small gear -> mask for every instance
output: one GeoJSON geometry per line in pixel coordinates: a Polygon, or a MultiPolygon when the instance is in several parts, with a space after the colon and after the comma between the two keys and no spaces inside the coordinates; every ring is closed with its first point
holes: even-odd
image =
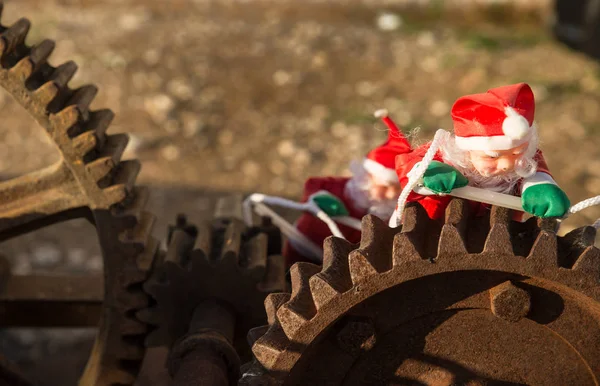
{"type": "Polygon", "coordinates": [[[265,302],[269,325],[250,331],[255,362],[247,366],[240,385],[455,385],[516,384],[541,385],[597,385],[600,374],[600,252],[593,244],[595,230],[590,227],[580,228],[561,238],[555,235],[556,221],[532,219],[525,223],[511,222],[509,210],[493,207],[486,217],[469,218],[467,202],[455,198],[449,205],[444,220],[431,221],[420,205],[414,203],[405,208],[402,228],[390,228],[374,216],[363,217],[361,242],[358,248],[341,239],[331,237],[325,241],[323,267],[299,262],[291,268],[292,293],[269,294],[265,302]]]}
{"type": "MultiPolygon", "coordinates": [[[[268,293],[285,290],[287,285],[285,279],[285,264],[281,255],[269,255],[269,239],[276,241],[271,228],[267,225],[264,232],[258,227],[248,228],[235,216],[217,218],[209,224],[205,224],[198,228],[187,223],[185,217],[180,215],[176,226],[171,228],[169,245],[165,260],[162,264],[157,265],[153,275],[146,283],[144,288],[155,300],[155,305],[138,313],[140,318],[156,325],[156,329],[149,335],[147,341],[149,346],[170,345],[187,333],[195,309],[208,299],[214,299],[230,308],[235,316],[236,337],[239,339],[234,343],[238,353],[250,355],[245,336],[248,330],[266,322],[263,306],[264,300],[268,293]]],[[[241,201],[238,206],[241,214],[241,201]]]]}

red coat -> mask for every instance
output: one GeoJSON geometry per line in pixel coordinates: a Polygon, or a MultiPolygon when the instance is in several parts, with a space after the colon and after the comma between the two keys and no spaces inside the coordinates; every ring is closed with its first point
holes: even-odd
{"type": "MultiPolygon", "coordinates": [[[[445,209],[452,197],[448,195],[440,196],[426,196],[420,195],[412,191],[406,202],[412,202],[416,201],[420,203],[426,211],[431,219],[435,219],[440,218],[444,215],[445,209]]],[[[400,183],[403,188],[408,182],[407,175],[416,163],[420,162],[429,148],[430,143],[428,143],[410,152],[396,156],[396,171],[399,177],[400,183]]],[[[534,159],[538,162],[537,171],[549,174],[548,167],[545,161],[541,150],[538,150],[534,159]]],[[[487,205],[479,203],[473,202],[474,213],[481,213],[487,205]]],[[[443,162],[441,154],[438,150],[434,158],[435,161],[443,162]]]]}
{"type": "MultiPolygon", "coordinates": [[[[302,202],[306,202],[309,196],[320,190],[325,190],[334,195],[342,201],[348,210],[351,216],[360,220],[368,213],[366,211],[355,207],[354,203],[345,195],[345,189],[346,185],[351,179],[347,177],[318,177],[308,179],[305,184],[302,202]]],[[[327,225],[312,214],[305,213],[295,222],[295,227],[305,236],[319,246],[322,247],[324,239],[332,235],[327,225]]],[[[298,261],[311,261],[299,252],[288,242],[286,242],[283,251],[288,267],[298,261]]],[[[351,243],[358,243],[360,240],[361,232],[355,229],[341,224],[337,224],[344,237],[351,243]]]]}

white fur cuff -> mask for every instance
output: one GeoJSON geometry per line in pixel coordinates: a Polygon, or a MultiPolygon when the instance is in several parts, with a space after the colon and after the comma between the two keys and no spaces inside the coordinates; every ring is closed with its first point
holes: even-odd
{"type": "Polygon", "coordinates": [[[542,172],[537,172],[532,176],[524,179],[521,189],[521,194],[527,189],[533,186],[541,184],[549,184],[558,185],[555,181],[549,174],[542,172]]]}

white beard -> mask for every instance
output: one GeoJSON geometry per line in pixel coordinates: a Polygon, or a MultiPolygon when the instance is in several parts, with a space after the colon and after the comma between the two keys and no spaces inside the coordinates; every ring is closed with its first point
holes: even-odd
{"type": "Polygon", "coordinates": [[[345,195],[353,202],[356,207],[376,216],[385,221],[388,221],[395,209],[397,204],[397,199],[392,199],[376,200],[371,198],[369,193],[370,183],[368,174],[360,162],[352,162],[350,166],[353,176],[346,185],[345,190],[345,195]]]}
{"type": "Polygon", "coordinates": [[[454,167],[462,173],[469,181],[468,185],[500,193],[511,194],[515,194],[517,186],[522,179],[534,175],[537,168],[537,163],[534,158],[537,151],[538,139],[537,128],[534,124],[528,147],[520,158],[516,163],[514,171],[502,175],[487,177],[480,174],[472,165],[467,152],[457,147],[453,135],[451,136],[450,140],[441,146],[442,158],[444,162],[454,167]]]}

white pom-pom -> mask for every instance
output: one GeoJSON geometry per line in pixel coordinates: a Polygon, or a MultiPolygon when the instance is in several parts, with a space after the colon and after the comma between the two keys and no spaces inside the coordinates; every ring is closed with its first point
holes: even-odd
{"type": "Polygon", "coordinates": [[[388,116],[388,110],[386,109],[380,109],[374,112],[374,116],[377,118],[384,118],[388,116]]]}
{"type": "Polygon", "coordinates": [[[504,134],[509,137],[516,140],[524,138],[528,133],[530,129],[529,123],[525,117],[519,114],[512,108],[508,107],[506,111],[507,116],[503,122],[502,129],[504,134]]]}

